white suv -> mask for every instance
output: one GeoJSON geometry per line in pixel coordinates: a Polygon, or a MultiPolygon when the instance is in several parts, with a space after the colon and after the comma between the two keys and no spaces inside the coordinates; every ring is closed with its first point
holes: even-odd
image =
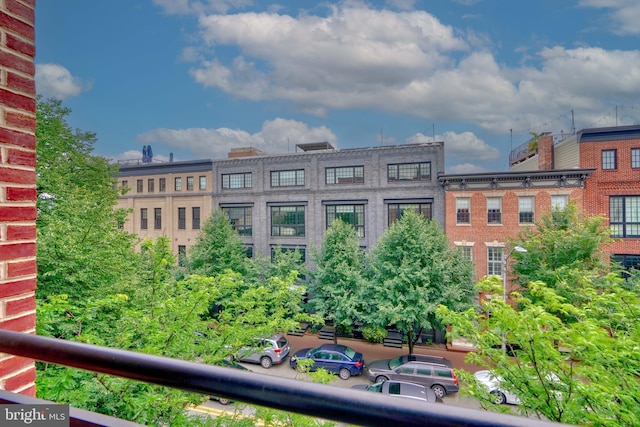
{"type": "Polygon", "coordinates": [[[289,354],[290,348],[288,341],[283,334],[275,334],[268,338],[257,338],[255,344],[250,348],[244,348],[239,351],[239,360],[243,362],[258,363],[264,368],[266,369],[270,368],[273,364],[281,364],[289,354]],[[256,351],[256,349],[260,349],[261,347],[263,351],[256,351]]]}

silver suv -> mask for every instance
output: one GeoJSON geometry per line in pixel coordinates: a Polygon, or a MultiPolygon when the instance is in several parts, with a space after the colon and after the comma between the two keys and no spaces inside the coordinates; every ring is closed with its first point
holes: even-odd
{"type": "Polygon", "coordinates": [[[390,380],[405,381],[423,385],[432,389],[438,398],[442,399],[447,393],[454,393],[459,391],[459,387],[456,375],[451,367],[451,362],[447,359],[439,357],[410,354],[391,359],[380,360],[369,363],[366,375],[371,381],[380,382],[390,380]]]}
{"type": "Polygon", "coordinates": [[[241,349],[239,352],[239,360],[243,362],[255,363],[259,363],[263,368],[268,369],[274,364],[281,364],[289,354],[290,348],[288,341],[283,334],[276,334],[266,338],[257,338],[253,346],[241,349]]]}

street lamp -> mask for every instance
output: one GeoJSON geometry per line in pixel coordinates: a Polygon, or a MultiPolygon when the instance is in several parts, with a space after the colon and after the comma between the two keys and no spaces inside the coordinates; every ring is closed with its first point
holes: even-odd
{"type": "MultiPolygon", "coordinates": [[[[506,304],[507,298],[507,261],[511,254],[515,251],[522,253],[529,252],[524,248],[519,246],[515,246],[510,252],[503,257],[502,273],[503,293],[503,300],[506,304]]],[[[502,338],[502,348],[503,352],[506,352],[506,335],[503,331],[502,338]]]]}

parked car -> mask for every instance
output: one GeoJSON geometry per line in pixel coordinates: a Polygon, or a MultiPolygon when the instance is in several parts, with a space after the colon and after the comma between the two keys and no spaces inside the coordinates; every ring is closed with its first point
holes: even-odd
{"type": "Polygon", "coordinates": [[[390,396],[406,398],[419,400],[431,403],[435,402],[439,400],[433,390],[422,385],[403,381],[394,381],[390,380],[369,385],[363,384],[358,384],[351,387],[353,389],[358,389],[385,394],[390,396]]]}
{"type": "Polygon", "coordinates": [[[352,375],[361,375],[365,366],[365,362],[362,354],[349,347],[343,345],[329,344],[323,344],[314,348],[307,348],[297,351],[290,359],[290,367],[297,369],[299,360],[312,359],[314,363],[309,370],[315,371],[321,367],[332,373],[338,374],[341,379],[346,380],[352,375]]]}
{"type": "Polygon", "coordinates": [[[500,387],[502,379],[500,377],[496,377],[490,370],[482,370],[474,373],[474,376],[479,383],[487,387],[491,395],[495,397],[495,404],[521,404],[518,396],[500,387]]]}
{"type": "Polygon", "coordinates": [[[437,397],[441,399],[448,394],[458,392],[459,388],[458,380],[452,368],[452,364],[448,359],[439,357],[411,354],[402,356],[392,359],[387,359],[375,361],[369,364],[365,374],[371,381],[380,382],[391,380],[405,381],[423,385],[432,389],[437,397]]]}
{"type": "MultiPolygon", "coordinates": [[[[251,370],[237,363],[230,361],[226,360],[222,360],[220,363],[221,366],[237,369],[249,372],[253,372],[251,370]]],[[[219,401],[219,403],[223,405],[227,405],[232,402],[228,399],[228,398],[220,396],[210,396],[209,399],[211,400],[215,400],[219,401]]]]}
{"type": "Polygon", "coordinates": [[[259,363],[263,368],[268,369],[274,364],[281,364],[289,354],[290,350],[290,346],[286,337],[282,334],[276,334],[266,338],[256,338],[254,346],[240,349],[238,353],[238,360],[251,363],[259,363]]]}

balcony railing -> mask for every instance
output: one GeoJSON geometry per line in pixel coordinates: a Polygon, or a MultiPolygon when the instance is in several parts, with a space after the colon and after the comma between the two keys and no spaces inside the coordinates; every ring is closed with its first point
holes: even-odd
{"type": "MultiPolygon", "coordinates": [[[[207,395],[223,395],[233,400],[355,425],[378,426],[400,425],[405,426],[484,426],[550,426],[558,424],[531,419],[440,404],[418,405],[410,399],[389,399],[377,394],[254,373],[162,357],[15,332],[0,329],[0,352],[12,354],[69,367],[107,374],[207,395]]],[[[79,416],[88,412],[77,410],[71,412],[71,426],[130,426],[135,424],[94,413],[95,420],[79,416]]],[[[35,403],[25,397],[14,394],[16,403],[35,403]]],[[[0,394],[0,402],[7,401],[9,392],[0,394]]]]}

